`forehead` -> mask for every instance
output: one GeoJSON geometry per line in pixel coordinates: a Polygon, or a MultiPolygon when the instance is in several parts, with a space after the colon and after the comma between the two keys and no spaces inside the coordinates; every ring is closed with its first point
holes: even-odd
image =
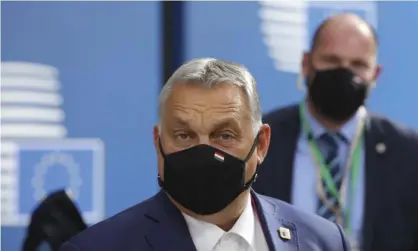
{"type": "Polygon", "coordinates": [[[229,84],[220,84],[213,86],[204,86],[188,83],[177,83],[173,88],[170,95],[167,100],[165,106],[165,115],[183,118],[192,122],[211,117],[211,120],[215,120],[229,114],[234,116],[244,113],[249,110],[246,101],[245,95],[242,89],[235,85],[229,84]]]}
{"type": "Polygon", "coordinates": [[[325,54],[331,54],[342,58],[359,59],[357,58],[370,59],[376,55],[376,45],[374,40],[372,31],[370,29],[366,24],[360,23],[355,25],[351,24],[346,24],[341,21],[335,21],[325,26],[321,32],[318,39],[319,40],[315,48],[314,53],[318,55],[325,54]]]}

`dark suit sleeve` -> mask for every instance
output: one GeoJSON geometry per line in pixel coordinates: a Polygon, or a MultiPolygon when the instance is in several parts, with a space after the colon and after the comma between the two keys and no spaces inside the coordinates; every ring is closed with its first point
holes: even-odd
{"type": "Polygon", "coordinates": [[[341,250],[347,251],[351,251],[351,248],[347,239],[342,228],[337,224],[336,224],[338,228],[338,230],[340,233],[342,240],[342,247],[343,249],[341,250]]]}
{"type": "Polygon", "coordinates": [[[83,251],[81,250],[74,244],[70,242],[68,242],[64,243],[60,248],[59,251],[83,251]]]}

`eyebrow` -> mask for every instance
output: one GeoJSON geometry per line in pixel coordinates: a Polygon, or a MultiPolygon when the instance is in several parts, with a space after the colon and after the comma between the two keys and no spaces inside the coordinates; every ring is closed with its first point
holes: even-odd
{"type": "MultiPolygon", "coordinates": [[[[239,123],[235,118],[231,117],[225,117],[227,118],[223,118],[215,122],[212,126],[213,128],[217,129],[225,127],[230,126],[237,128],[239,128],[239,123]]],[[[188,122],[191,120],[186,120],[180,117],[177,117],[177,116],[173,118],[172,117],[171,122],[174,124],[179,126],[190,127],[190,123],[188,122]]]]}
{"type": "Polygon", "coordinates": [[[171,122],[180,126],[185,126],[189,127],[189,122],[186,120],[180,117],[176,116],[174,116],[171,120],[171,122]]]}
{"type": "Polygon", "coordinates": [[[239,128],[239,122],[235,119],[232,117],[227,117],[227,118],[220,120],[214,123],[213,127],[216,128],[221,128],[229,126],[231,126],[235,128],[239,128]]]}

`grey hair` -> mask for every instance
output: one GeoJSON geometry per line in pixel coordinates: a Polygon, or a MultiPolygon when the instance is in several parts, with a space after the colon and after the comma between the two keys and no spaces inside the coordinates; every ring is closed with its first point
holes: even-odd
{"type": "Polygon", "coordinates": [[[180,83],[187,83],[199,85],[207,87],[212,87],[221,84],[232,84],[237,86],[242,89],[247,97],[252,114],[252,125],[254,134],[258,133],[262,124],[262,115],[258,92],[257,92],[255,79],[245,67],[241,65],[212,58],[203,58],[192,60],[180,66],[168,80],[160,92],[158,108],[159,116],[159,122],[161,122],[161,118],[165,104],[175,84],[180,83]]]}

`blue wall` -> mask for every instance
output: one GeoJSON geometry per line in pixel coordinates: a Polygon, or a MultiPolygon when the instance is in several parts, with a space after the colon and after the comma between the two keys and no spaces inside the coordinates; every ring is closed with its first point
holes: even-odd
{"type": "MultiPolygon", "coordinates": [[[[104,143],[106,151],[105,160],[106,167],[105,174],[105,210],[106,216],[112,215],[150,196],[157,190],[156,175],[156,160],[155,151],[152,145],[152,127],[157,119],[157,97],[160,87],[160,71],[159,2],[126,2],[122,3],[110,2],[3,2],[1,15],[2,27],[2,61],[24,61],[40,63],[54,66],[59,70],[64,102],[63,109],[66,114],[65,123],[69,138],[100,138],[104,143]]],[[[24,229],[19,227],[2,227],[2,251],[19,251],[24,233],[24,229]]]]}
{"type": "MultiPolygon", "coordinates": [[[[158,2],[7,2],[2,2],[2,61],[25,61],[50,65],[59,69],[62,86],[61,93],[64,98],[65,123],[69,138],[100,138],[105,144],[105,217],[110,216],[150,196],[157,190],[156,177],[156,157],[152,142],[152,127],[157,119],[157,97],[161,83],[160,6],[158,2]]],[[[179,65],[182,56],[186,60],[198,57],[215,57],[239,62],[247,66],[257,79],[264,112],[299,100],[304,94],[296,89],[297,72],[278,68],[271,56],[273,50],[266,45],[261,19],[262,5],[258,2],[186,2],[184,6],[184,55],[178,55],[178,59],[173,64],[179,65]]],[[[418,34],[415,29],[418,25],[418,3],[378,2],[376,6],[378,32],[381,40],[379,59],[384,69],[369,102],[371,109],[418,129],[418,79],[416,57],[418,53],[418,34]]],[[[19,251],[24,233],[24,227],[2,227],[2,251],[19,251]]],[[[313,9],[309,5],[306,9],[307,31],[308,38],[317,23],[326,15],[334,12],[325,8],[313,9]]],[[[291,57],[301,57],[297,52],[291,57]]],[[[362,16],[367,12],[357,11],[362,16]]]]}
{"type": "MultiPolygon", "coordinates": [[[[198,57],[216,57],[238,62],[246,65],[257,80],[263,109],[266,112],[277,107],[298,101],[304,95],[296,89],[297,73],[276,69],[273,60],[269,55],[269,48],[264,42],[260,14],[262,5],[258,2],[197,2],[186,2],[185,19],[185,55],[186,60],[198,57]]],[[[418,31],[417,2],[376,2],[377,28],[380,39],[379,61],[383,66],[383,72],[377,82],[377,87],[372,94],[368,104],[372,110],[386,115],[400,122],[418,129],[418,98],[418,74],[415,73],[418,66],[416,59],[418,55],[418,31]]],[[[337,13],[330,8],[317,8],[307,5],[308,39],[316,26],[326,14],[337,13]]],[[[368,13],[355,6],[343,9],[353,11],[364,17],[368,13]]],[[[299,53],[294,57],[302,57],[299,53]]],[[[277,6],[276,10],[280,10],[277,6]]],[[[284,35],[281,39],[285,39],[284,35]]]]}

